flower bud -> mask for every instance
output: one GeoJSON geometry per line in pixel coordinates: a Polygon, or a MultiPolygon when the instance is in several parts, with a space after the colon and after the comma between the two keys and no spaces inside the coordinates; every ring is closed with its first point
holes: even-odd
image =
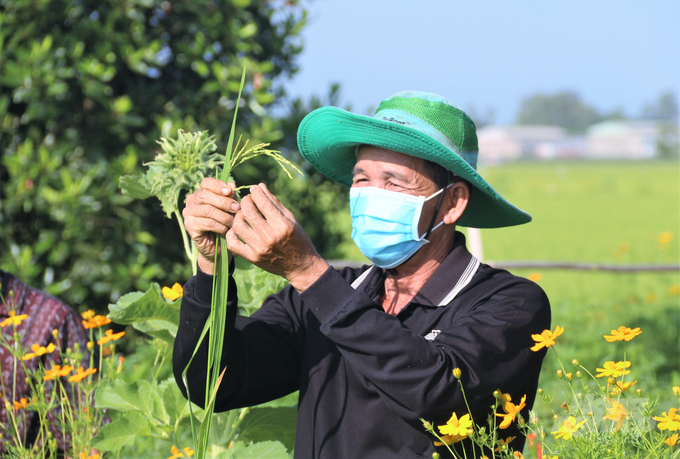
{"type": "Polygon", "coordinates": [[[462,374],[461,369],[457,367],[453,369],[453,375],[456,379],[460,379],[462,374]]]}
{"type": "Polygon", "coordinates": [[[493,395],[497,400],[500,396],[501,398],[502,392],[500,390],[496,390],[493,393],[493,395]]]}
{"type": "Polygon", "coordinates": [[[569,373],[566,373],[566,377],[568,381],[572,381],[573,376],[571,372],[567,372],[569,373]]]}
{"type": "Polygon", "coordinates": [[[474,436],[474,432],[475,433],[473,428],[469,428],[467,431],[467,436],[471,438],[474,436]]]}
{"type": "Polygon", "coordinates": [[[640,394],[641,396],[642,390],[638,388],[636,391],[639,396],[640,394]]]}
{"type": "Polygon", "coordinates": [[[581,371],[577,371],[576,374],[577,377],[580,378],[582,377],[582,373],[581,371]]]}
{"type": "Polygon", "coordinates": [[[432,458],[435,459],[439,459],[440,457],[439,453],[438,452],[434,452],[432,455],[432,458]]]}
{"type": "Polygon", "coordinates": [[[90,341],[88,341],[87,345],[87,349],[91,351],[94,347],[94,342],[90,341]]]}
{"type": "Polygon", "coordinates": [[[680,396],[680,386],[674,386],[672,389],[674,394],[677,396],[680,396]]]}
{"type": "Polygon", "coordinates": [[[543,394],[543,390],[542,388],[538,388],[537,393],[539,394],[543,394]]]}
{"type": "Polygon", "coordinates": [[[430,430],[432,429],[432,425],[431,422],[424,420],[422,421],[424,429],[429,431],[430,430]]]}
{"type": "Polygon", "coordinates": [[[557,375],[561,380],[563,376],[563,371],[560,369],[558,370],[557,371],[557,375]]]}
{"type": "Polygon", "coordinates": [[[579,364],[578,360],[577,359],[573,359],[572,362],[573,365],[578,366],[579,364]]]}
{"type": "Polygon", "coordinates": [[[587,415],[590,417],[594,416],[593,415],[593,412],[592,411],[588,411],[587,415]]]}
{"type": "Polygon", "coordinates": [[[15,295],[13,290],[10,290],[9,292],[9,296],[10,298],[14,298],[14,294],[15,295]]]}
{"type": "Polygon", "coordinates": [[[611,377],[610,376],[607,380],[608,385],[615,385],[616,383],[616,382],[615,378],[611,377]]]}
{"type": "Polygon", "coordinates": [[[51,431],[48,431],[46,436],[48,440],[49,439],[52,439],[53,437],[53,435],[51,431]]]}
{"type": "Polygon", "coordinates": [[[52,331],[52,335],[55,339],[58,338],[59,334],[59,333],[58,329],[53,329],[52,331]]]}

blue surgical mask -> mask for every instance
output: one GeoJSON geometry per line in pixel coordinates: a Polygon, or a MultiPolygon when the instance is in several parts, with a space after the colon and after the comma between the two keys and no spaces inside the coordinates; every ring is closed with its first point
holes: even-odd
{"type": "MultiPolygon", "coordinates": [[[[350,189],[350,209],[352,220],[352,238],[362,253],[378,267],[386,269],[394,268],[408,259],[429,241],[418,235],[418,227],[423,206],[425,202],[442,193],[443,189],[426,198],[403,193],[395,192],[373,187],[356,187],[350,189]]],[[[444,224],[440,222],[430,232],[444,224]]]]}

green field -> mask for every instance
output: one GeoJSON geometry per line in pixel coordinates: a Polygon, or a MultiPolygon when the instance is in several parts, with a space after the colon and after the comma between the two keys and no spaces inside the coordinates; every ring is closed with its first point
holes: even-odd
{"type": "MultiPolygon", "coordinates": [[[[647,264],[680,264],[680,168],[677,162],[558,162],[554,163],[519,163],[491,168],[482,172],[492,185],[508,200],[532,214],[533,222],[519,227],[482,231],[485,259],[498,261],[564,261],[622,265],[647,264]]],[[[555,269],[513,269],[514,274],[525,276],[536,273],[542,277],[538,282],[550,297],[553,313],[553,328],[559,324],[567,329],[555,346],[567,372],[575,368],[569,363],[575,358],[592,371],[608,360],[624,360],[622,343],[606,343],[602,336],[620,326],[641,327],[643,333],[626,345],[625,359],[631,361],[632,379],[639,381],[636,387],[642,390],[641,397],[660,398],[660,408],[666,409],[677,404],[670,387],[680,384],[680,296],[677,291],[680,284],[680,272],[620,273],[555,269]]],[[[557,398],[565,397],[561,383],[554,373],[559,367],[552,351],[546,359],[540,385],[557,398]]],[[[535,408],[543,417],[550,414],[548,407],[538,400],[535,408]]]]}

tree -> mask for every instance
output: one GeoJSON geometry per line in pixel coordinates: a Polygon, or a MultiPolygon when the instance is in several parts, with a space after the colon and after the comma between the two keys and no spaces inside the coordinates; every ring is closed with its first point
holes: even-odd
{"type": "Polygon", "coordinates": [[[273,84],[296,71],[294,59],[301,49],[297,39],[306,15],[296,1],[238,0],[155,1],[151,0],[39,0],[0,0],[0,146],[4,152],[0,162],[0,266],[31,284],[58,295],[77,308],[105,309],[107,303],[132,289],[146,290],[152,280],[167,284],[186,278],[191,271],[183,255],[174,223],[166,219],[155,201],[133,201],[118,191],[118,177],[142,172],[142,163],[153,159],[157,138],[174,134],[177,129],[208,130],[218,138],[218,148],[224,149],[243,64],[248,68],[248,82],[239,113],[239,131],[255,141],[273,142],[284,135],[265,111],[282,94],[273,84]]]}
{"type": "Polygon", "coordinates": [[[678,112],[679,114],[677,96],[671,91],[662,92],[655,103],[647,104],[644,107],[642,113],[642,118],[645,119],[669,121],[678,121],[678,112]]]}
{"type": "Polygon", "coordinates": [[[576,93],[570,91],[566,91],[552,95],[536,94],[523,100],[517,119],[517,124],[530,125],[550,125],[561,126],[572,132],[582,132],[589,126],[603,120],[608,117],[600,115],[597,110],[584,103],[576,93]]]}

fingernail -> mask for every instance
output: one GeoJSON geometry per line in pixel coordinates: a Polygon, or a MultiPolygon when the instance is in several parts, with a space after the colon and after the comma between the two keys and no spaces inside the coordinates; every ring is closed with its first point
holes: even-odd
{"type": "Polygon", "coordinates": [[[225,195],[229,195],[230,191],[230,188],[226,187],[221,188],[221,193],[225,195]]]}
{"type": "Polygon", "coordinates": [[[236,211],[238,211],[240,207],[241,206],[237,203],[232,203],[231,206],[231,210],[236,211]]]}

